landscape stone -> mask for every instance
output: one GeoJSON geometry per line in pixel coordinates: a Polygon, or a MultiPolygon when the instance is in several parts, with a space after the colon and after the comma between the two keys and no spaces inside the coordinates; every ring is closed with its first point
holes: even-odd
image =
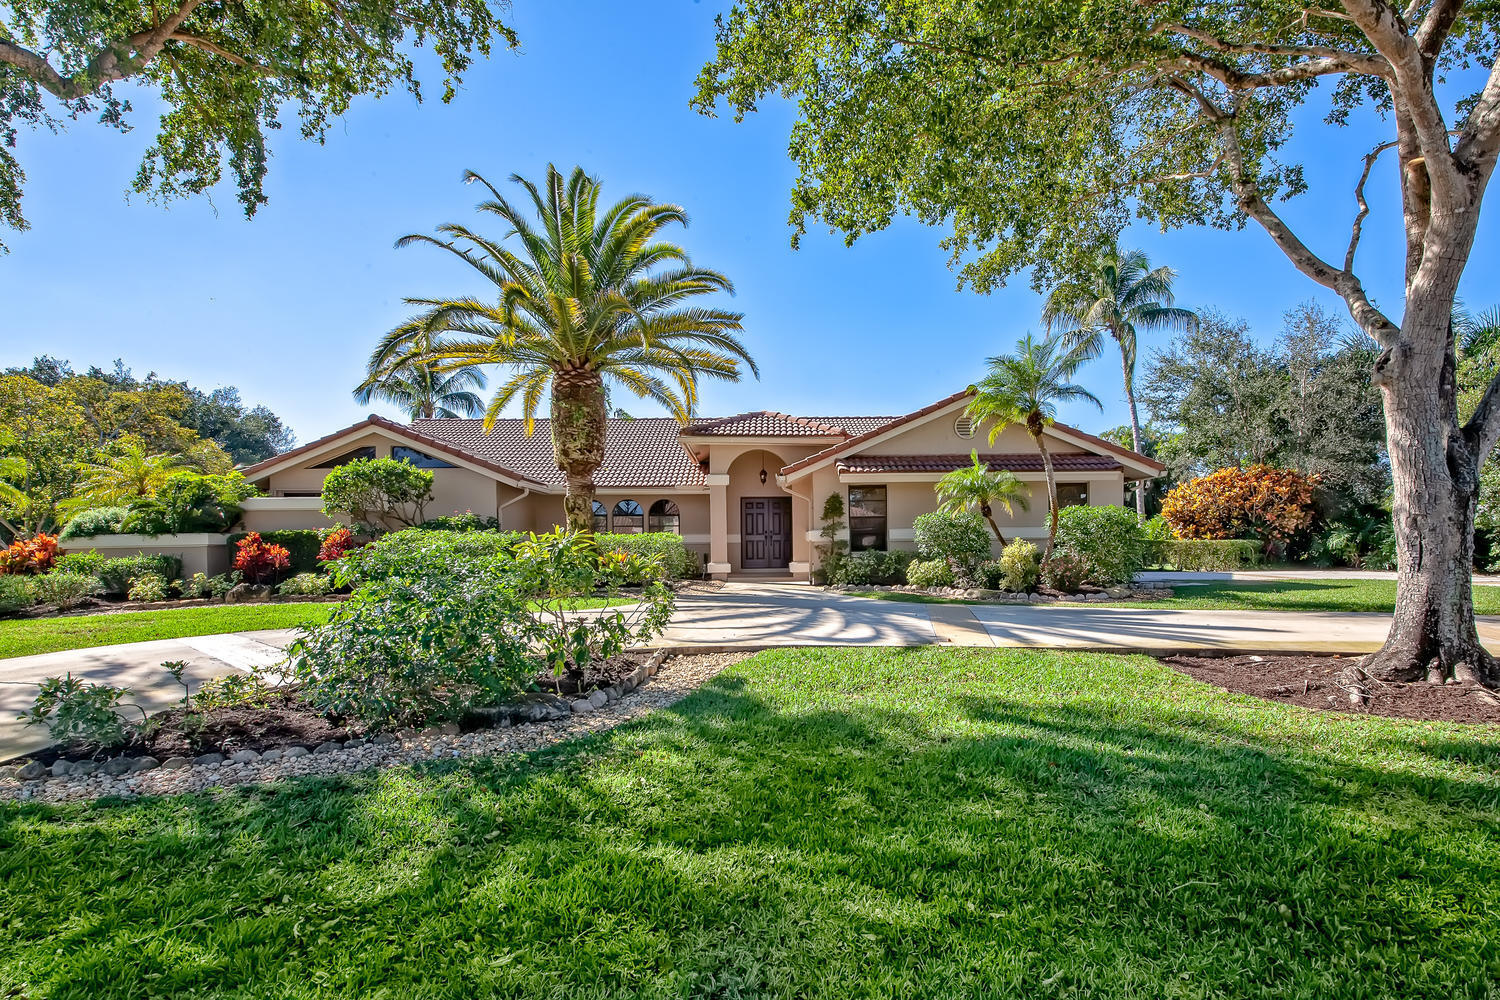
{"type": "Polygon", "coordinates": [[[459,725],[451,722],[429,727],[421,731],[418,735],[423,738],[434,738],[458,735],[461,731],[459,725]]]}
{"type": "Polygon", "coordinates": [[[602,690],[596,690],[589,696],[588,700],[593,704],[595,708],[600,708],[608,703],[608,695],[602,690]]]}
{"type": "Polygon", "coordinates": [[[368,741],[363,738],[355,738],[345,742],[344,747],[346,749],[353,749],[365,746],[368,741]]]}
{"type": "Polygon", "coordinates": [[[230,762],[237,764],[252,763],[261,760],[261,755],[256,751],[249,749],[243,749],[236,752],[229,757],[230,762]]]}
{"type": "Polygon", "coordinates": [[[131,763],[130,773],[139,773],[152,770],[162,766],[161,762],[157,758],[148,755],[136,759],[131,763]]]}
{"type": "Polygon", "coordinates": [[[72,767],[71,763],[65,760],[57,760],[52,764],[50,770],[53,777],[62,777],[68,775],[71,771],[72,767]]]}
{"type": "Polygon", "coordinates": [[[595,711],[595,706],[587,699],[579,699],[571,702],[571,712],[578,714],[583,714],[595,711]]]}
{"type": "Polygon", "coordinates": [[[276,748],[272,748],[261,754],[261,761],[267,763],[272,763],[282,759],[285,753],[284,749],[276,748]]]}
{"type": "Polygon", "coordinates": [[[121,775],[127,773],[130,769],[132,765],[132,761],[128,758],[122,757],[116,757],[105,762],[102,768],[105,774],[113,776],[121,775]]]}
{"type": "Polygon", "coordinates": [[[300,746],[291,746],[284,749],[283,754],[283,759],[295,758],[305,756],[309,754],[308,748],[300,746]]]}
{"type": "Polygon", "coordinates": [[[317,746],[313,752],[319,754],[329,753],[340,750],[343,748],[341,743],[334,741],[325,741],[317,746]]]}
{"type": "Polygon", "coordinates": [[[224,594],[225,603],[232,604],[269,601],[273,589],[267,586],[239,583],[224,594]]]}
{"type": "Polygon", "coordinates": [[[38,761],[31,760],[20,766],[16,772],[16,777],[20,780],[25,781],[42,779],[47,773],[47,768],[38,761]]]}
{"type": "Polygon", "coordinates": [[[70,766],[69,774],[75,776],[86,776],[95,773],[98,769],[98,763],[89,760],[75,762],[70,766]]]}
{"type": "Polygon", "coordinates": [[[605,693],[611,703],[623,696],[623,691],[619,685],[611,685],[605,689],[605,693]]]}
{"type": "Polygon", "coordinates": [[[371,738],[371,743],[375,745],[389,745],[398,742],[398,737],[390,733],[380,733],[371,738]]]}
{"type": "Polygon", "coordinates": [[[219,753],[207,753],[193,758],[192,763],[199,766],[206,765],[218,764],[222,763],[225,759],[224,755],[219,753]]]}
{"type": "Polygon", "coordinates": [[[188,767],[192,762],[188,758],[181,756],[175,756],[169,758],[161,764],[163,769],[173,770],[188,767]]]}

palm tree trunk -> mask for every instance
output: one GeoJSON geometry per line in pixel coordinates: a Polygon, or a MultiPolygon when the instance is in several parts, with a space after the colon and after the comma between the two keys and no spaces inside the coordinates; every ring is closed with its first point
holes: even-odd
{"type": "Polygon", "coordinates": [[[1031,433],[1041,455],[1048,489],[1049,507],[1049,530],[1041,564],[1044,568],[1050,560],[1054,546],[1059,520],[1057,486],[1054,469],[1050,454],[1046,446],[1040,428],[1031,433]]]}
{"type": "MultiPolygon", "coordinates": [[[[1132,448],[1137,454],[1141,453],[1141,435],[1137,407],[1133,385],[1133,371],[1122,349],[1123,382],[1129,410],[1132,441],[1132,448]]],[[[1143,523],[1146,519],[1146,480],[1138,480],[1136,484],[1136,508],[1138,519],[1143,523]]]]}
{"type": "Polygon", "coordinates": [[[604,385],[601,376],[590,368],[559,370],[553,377],[551,402],[552,434],[557,467],[566,475],[566,489],[564,504],[567,530],[574,532],[589,532],[592,527],[592,505],[595,494],[594,475],[603,460],[607,426],[604,385]]]}
{"type": "Polygon", "coordinates": [[[992,509],[989,505],[985,505],[981,508],[981,512],[989,524],[1001,547],[1003,549],[1006,543],[1002,533],[993,517],[992,509]]]}

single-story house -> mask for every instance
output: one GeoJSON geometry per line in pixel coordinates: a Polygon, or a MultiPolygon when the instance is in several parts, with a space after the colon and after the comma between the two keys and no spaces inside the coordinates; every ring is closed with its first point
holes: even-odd
{"type": "MultiPolygon", "coordinates": [[[[944,473],[969,464],[972,449],[993,469],[1009,469],[1034,491],[1030,510],[995,516],[1006,537],[1045,538],[1046,490],[1040,455],[1022,425],[1007,426],[991,445],[986,431],[964,415],[968,390],[902,416],[794,416],[768,410],[695,420],[684,426],[669,418],[609,418],[604,462],[596,476],[595,529],[617,532],[666,531],[680,533],[688,547],[702,554],[711,577],[756,573],[807,578],[819,543],[823,503],[833,492],[844,495],[851,549],[912,547],[914,518],[936,507],[934,484],[944,473]]],[[[332,522],[321,513],[320,487],[329,469],[361,457],[395,457],[434,471],[434,496],[428,515],[470,511],[497,518],[504,528],[545,532],[563,521],[564,475],[555,467],[548,420],[537,420],[529,437],[521,419],[500,419],[488,433],[477,419],[420,419],[408,424],[374,417],[242,470],[265,494],[244,504],[247,530],[327,527],[332,522]]],[[[1126,482],[1151,479],[1165,469],[1159,462],[1058,422],[1046,430],[1063,504],[1120,505],[1126,482]]]]}

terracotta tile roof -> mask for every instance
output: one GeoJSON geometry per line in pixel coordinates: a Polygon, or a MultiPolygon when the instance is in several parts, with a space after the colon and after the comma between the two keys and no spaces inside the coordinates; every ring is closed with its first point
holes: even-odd
{"type": "MultiPolygon", "coordinates": [[[[836,464],[840,472],[856,473],[947,472],[970,466],[972,458],[967,454],[939,454],[935,455],[854,455],[838,459],[836,464]]],[[[1121,464],[1111,456],[1083,453],[1065,453],[1052,455],[1054,469],[1059,472],[1107,471],[1121,470],[1121,464]]],[[[1043,466],[1040,453],[981,453],[978,458],[993,470],[1007,470],[1013,472],[1042,472],[1043,466]]]]}
{"type": "Polygon", "coordinates": [[[798,417],[778,412],[761,410],[743,413],[726,417],[698,419],[682,428],[681,434],[696,436],[848,436],[839,427],[804,417],[798,417]]]}
{"type": "Polygon", "coordinates": [[[815,464],[835,454],[848,451],[859,444],[877,436],[885,430],[914,421],[940,410],[967,397],[973,389],[966,389],[906,415],[887,420],[884,424],[877,425],[860,432],[848,440],[825,449],[788,466],[781,470],[783,474],[799,470],[815,464]]]}
{"type": "MultiPolygon", "coordinates": [[[[704,474],[678,438],[679,424],[672,418],[609,419],[607,428],[604,462],[594,478],[600,488],[702,486],[704,474]]],[[[420,432],[495,463],[504,465],[547,485],[563,486],[565,479],[555,466],[549,419],[536,419],[532,436],[527,437],[522,419],[499,419],[487,435],[480,419],[434,419],[418,420],[412,425],[420,432]]]]}
{"type": "Polygon", "coordinates": [[[892,416],[809,416],[802,418],[813,422],[835,426],[851,437],[861,435],[884,426],[899,418],[892,416]]]}

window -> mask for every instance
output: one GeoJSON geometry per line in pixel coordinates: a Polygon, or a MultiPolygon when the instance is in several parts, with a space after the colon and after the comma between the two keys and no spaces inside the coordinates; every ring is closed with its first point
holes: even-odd
{"type": "Polygon", "coordinates": [[[596,500],[592,502],[592,530],[597,533],[603,533],[608,531],[608,518],[605,506],[600,502],[596,500]]]}
{"type": "Polygon", "coordinates": [[[884,550],[887,546],[887,488],[883,486],[868,486],[864,487],[849,487],[848,516],[851,552],[873,549],[884,550]]]}
{"type": "Polygon", "coordinates": [[[617,502],[613,510],[613,532],[623,534],[642,533],[644,529],[644,521],[642,507],[634,500],[627,499],[617,502]]]}
{"type": "Polygon", "coordinates": [[[455,468],[452,464],[412,448],[397,445],[393,447],[391,455],[393,459],[405,461],[419,468],[426,469],[455,468]]]}
{"type": "Polygon", "coordinates": [[[657,501],[651,506],[649,514],[649,531],[654,532],[669,532],[675,534],[680,534],[680,514],[678,506],[671,500],[663,499],[657,501]]]}
{"type": "Polygon", "coordinates": [[[1059,483],[1057,487],[1058,501],[1059,508],[1078,505],[1088,505],[1088,483],[1059,483]]]}
{"type": "Polygon", "coordinates": [[[324,462],[317,464],[312,468],[325,469],[336,468],[357,460],[366,460],[375,458],[375,448],[371,446],[365,446],[354,450],[324,462]]]}

